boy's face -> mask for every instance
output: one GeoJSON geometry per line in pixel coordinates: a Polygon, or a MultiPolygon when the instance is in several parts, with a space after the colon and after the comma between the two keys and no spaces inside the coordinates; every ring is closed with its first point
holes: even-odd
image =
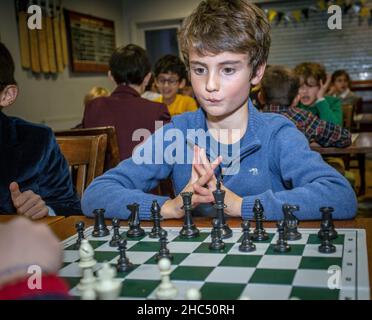
{"type": "Polygon", "coordinates": [[[178,92],[179,89],[183,88],[184,84],[184,80],[181,80],[177,74],[170,72],[168,73],[161,73],[156,77],[155,82],[160,94],[162,95],[164,100],[173,100],[176,96],[178,92]]]}
{"type": "Polygon", "coordinates": [[[192,86],[196,97],[198,101],[207,114],[216,117],[224,116],[232,113],[239,108],[247,103],[249,96],[251,83],[254,85],[258,84],[262,77],[265,66],[258,68],[257,75],[252,79],[252,70],[249,64],[248,54],[241,54],[229,52],[225,52],[218,54],[199,55],[195,50],[190,50],[189,55],[190,71],[192,86]]]}
{"type": "Polygon", "coordinates": [[[320,87],[317,81],[312,77],[308,78],[306,84],[303,77],[300,77],[300,86],[299,91],[300,99],[301,103],[305,105],[306,106],[310,106],[315,103],[317,99],[317,95],[319,91],[320,87]]]}
{"type": "Polygon", "coordinates": [[[349,86],[347,79],[345,75],[341,75],[335,79],[334,85],[337,92],[341,93],[347,90],[349,86]]]}

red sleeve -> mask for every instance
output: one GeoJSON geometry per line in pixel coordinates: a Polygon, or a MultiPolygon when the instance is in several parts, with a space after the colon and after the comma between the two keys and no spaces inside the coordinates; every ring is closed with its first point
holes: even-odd
{"type": "Polygon", "coordinates": [[[23,279],[15,283],[10,284],[5,286],[0,289],[0,300],[6,300],[29,299],[69,299],[71,298],[68,293],[69,289],[67,285],[63,280],[58,277],[54,275],[47,275],[42,277],[41,285],[42,289],[28,289],[28,278],[23,279]]]}

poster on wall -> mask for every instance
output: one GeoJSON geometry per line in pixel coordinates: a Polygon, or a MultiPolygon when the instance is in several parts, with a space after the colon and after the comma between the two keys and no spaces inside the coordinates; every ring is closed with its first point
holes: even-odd
{"type": "Polygon", "coordinates": [[[75,12],[67,10],[65,10],[65,18],[68,35],[70,52],[70,57],[72,72],[81,73],[102,73],[107,72],[109,68],[108,65],[109,59],[116,46],[115,41],[115,26],[113,21],[75,12]]]}

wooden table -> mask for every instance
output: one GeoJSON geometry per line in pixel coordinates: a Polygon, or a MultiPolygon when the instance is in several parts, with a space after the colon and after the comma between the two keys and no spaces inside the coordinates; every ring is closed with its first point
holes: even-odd
{"type": "MultiPolygon", "coordinates": [[[[311,146],[312,150],[316,151],[323,155],[334,156],[339,156],[348,157],[350,162],[350,155],[355,154],[358,161],[359,170],[360,174],[360,185],[359,196],[365,193],[366,184],[365,177],[365,155],[368,153],[372,153],[372,132],[360,132],[362,133],[357,133],[357,137],[349,147],[344,148],[326,147],[328,148],[323,147],[311,146]]],[[[350,168],[346,168],[347,170],[350,168]]]]}
{"type": "MultiPolygon", "coordinates": [[[[335,227],[339,229],[342,228],[358,228],[366,230],[368,259],[369,265],[369,275],[370,287],[372,290],[372,218],[357,218],[353,220],[334,221],[335,227]]],[[[59,238],[60,240],[64,240],[72,235],[76,234],[75,224],[80,221],[84,222],[86,227],[94,225],[94,220],[83,216],[71,216],[51,225],[50,227],[59,238]]],[[[181,227],[183,224],[183,219],[175,220],[171,219],[162,221],[162,226],[167,227],[181,227]]],[[[206,218],[194,218],[193,221],[199,227],[211,227],[211,222],[210,218],[206,218]]],[[[321,222],[317,221],[301,221],[301,228],[319,228],[321,222]]],[[[240,227],[241,219],[235,218],[230,218],[228,221],[229,226],[234,227],[240,227]]],[[[264,227],[271,228],[276,228],[276,222],[266,222],[264,227]]],[[[154,224],[149,221],[144,221],[140,224],[144,226],[151,226],[154,224]]],[[[121,225],[128,225],[127,221],[122,221],[121,225]]],[[[111,225],[111,221],[106,221],[107,225],[111,225]]]]}
{"type": "MultiPolygon", "coordinates": [[[[34,220],[32,221],[48,224],[46,225],[51,225],[55,223],[65,219],[65,217],[63,216],[49,216],[38,220],[34,220]]],[[[17,215],[0,215],[0,223],[5,223],[10,221],[11,220],[17,218],[15,217],[20,217],[17,215]]]]}

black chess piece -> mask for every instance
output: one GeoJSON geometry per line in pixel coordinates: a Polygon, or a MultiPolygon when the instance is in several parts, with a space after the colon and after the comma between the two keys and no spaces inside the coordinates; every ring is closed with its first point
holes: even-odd
{"type": "Polygon", "coordinates": [[[232,231],[228,225],[227,224],[225,219],[224,208],[225,210],[226,206],[224,203],[225,195],[225,191],[221,189],[221,177],[218,177],[217,180],[216,190],[212,192],[214,197],[215,203],[213,206],[216,209],[218,222],[218,228],[221,229],[221,234],[223,239],[226,239],[232,237],[232,231]]]}
{"type": "Polygon", "coordinates": [[[117,263],[116,267],[118,272],[125,272],[129,271],[133,269],[133,265],[126,256],[126,252],[127,240],[125,239],[121,239],[119,242],[118,248],[120,253],[120,256],[117,263]]]}
{"type": "Polygon", "coordinates": [[[130,238],[136,238],[145,235],[145,231],[141,228],[140,224],[139,213],[139,204],[135,203],[128,205],[127,204],[127,208],[131,211],[128,224],[129,224],[129,229],[127,232],[127,237],[130,238]]]}
{"type": "Polygon", "coordinates": [[[109,230],[106,225],[105,222],[105,216],[104,218],[105,210],[103,209],[95,209],[93,212],[93,213],[95,220],[94,229],[92,233],[92,236],[95,237],[104,237],[110,234],[109,230]]]}
{"type": "Polygon", "coordinates": [[[192,197],[193,193],[191,192],[182,192],[181,195],[183,201],[183,205],[182,209],[183,209],[185,213],[183,226],[179,233],[181,238],[185,238],[189,239],[197,237],[200,233],[198,228],[195,225],[192,220],[192,197]]]}
{"type": "Polygon", "coordinates": [[[112,247],[118,247],[119,245],[120,239],[121,241],[121,236],[119,232],[120,224],[120,220],[117,218],[113,218],[112,220],[112,224],[113,234],[112,238],[109,243],[109,246],[112,247]]]}
{"type": "Polygon", "coordinates": [[[220,227],[218,219],[214,218],[212,221],[213,227],[212,226],[211,237],[211,242],[209,246],[209,249],[215,251],[223,250],[225,248],[225,244],[222,239],[222,230],[220,227]]]}
{"type": "Polygon", "coordinates": [[[241,224],[243,235],[242,241],[239,247],[239,251],[244,252],[251,252],[256,250],[256,247],[251,238],[250,231],[250,222],[247,220],[246,220],[241,223],[241,224]]]}
{"type": "Polygon", "coordinates": [[[279,222],[277,222],[278,234],[278,239],[276,244],[274,247],[274,251],[282,253],[287,252],[291,250],[291,248],[288,244],[286,240],[285,229],[285,223],[283,220],[279,222]]]}
{"type": "Polygon", "coordinates": [[[160,238],[160,233],[162,229],[160,224],[161,218],[160,210],[161,211],[159,204],[156,200],[154,200],[151,207],[151,216],[154,223],[153,227],[149,235],[150,238],[160,238]]]}
{"type": "Polygon", "coordinates": [[[78,236],[77,240],[75,244],[75,249],[78,250],[80,248],[81,242],[84,238],[85,240],[84,229],[85,225],[83,221],[79,221],[75,226],[78,236]]]}
{"type": "Polygon", "coordinates": [[[329,236],[329,232],[328,230],[324,230],[324,234],[321,245],[318,247],[318,251],[321,253],[330,254],[336,252],[336,248],[331,242],[329,236]]]}
{"type": "Polygon", "coordinates": [[[338,236],[338,234],[334,226],[332,214],[335,210],[331,207],[321,207],[320,210],[322,214],[322,218],[321,225],[320,229],[318,233],[318,237],[321,239],[324,239],[324,232],[327,231],[329,232],[329,239],[332,240],[336,239],[338,236]]]}
{"type": "Polygon", "coordinates": [[[167,247],[167,242],[168,244],[167,237],[167,231],[163,229],[160,233],[160,238],[159,243],[160,241],[160,249],[158,253],[157,253],[155,257],[156,261],[158,261],[162,258],[166,258],[172,261],[173,260],[173,256],[171,255],[169,250],[167,247]]]}
{"type": "Polygon", "coordinates": [[[299,206],[295,205],[283,204],[282,208],[284,215],[285,226],[286,230],[285,231],[287,239],[287,240],[292,241],[298,240],[302,238],[301,234],[298,230],[299,219],[295,216],[293,212],[299,210],[299,206]]]}
{"type": "Polygon", "coordinates": [[[264,215],[264,209],[259,199],[256,199],[254,204],[253,211],[256,224],[256,227],[252,236],[253,241],[265,241],[269,239],[269,236],[265,230],[263,226],[263,222],[265,218],[264,215]]]}

